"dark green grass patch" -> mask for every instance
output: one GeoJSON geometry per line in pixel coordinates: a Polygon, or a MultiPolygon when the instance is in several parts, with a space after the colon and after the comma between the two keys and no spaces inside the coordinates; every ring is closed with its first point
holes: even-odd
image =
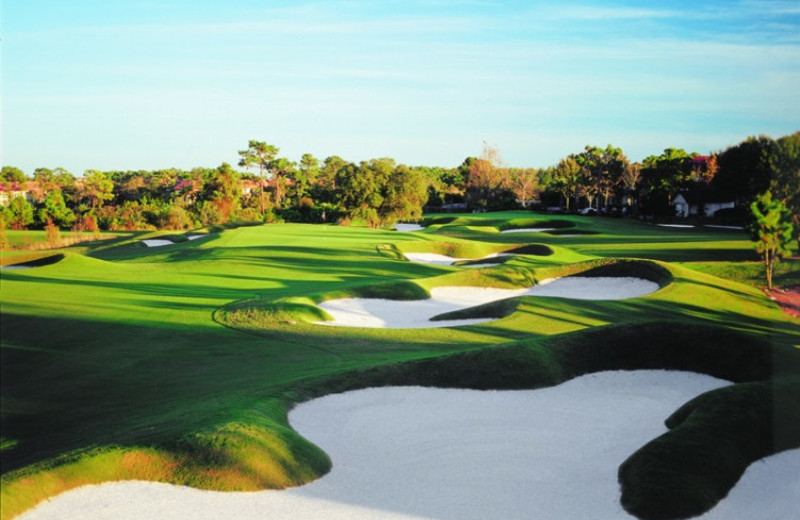
{"type": "Polygon", "coordinates": [[[550,256],[554,254],[553,248],[545,244],[528,244],[520,246],[514,247],[505,251],[505,253],[512,254],[521,255],[550,256]]]}
{"type": "Polygon", "coordinates": [[[64,259],[64,254],[58,254],[56,255],[51,255],[40,257],[30,260],[22,261],[22,262],[7,264],[10,266],[31,267],[30,268],[36,267],[40,267],[54,264],[64,259]]]}
{"type": "Polygon", "coordinates": [[[548,228],[558,230],[566,230],[575,227],[575,222],[569,220],[559,219],[527,218],[513,218],[511,219],[491,219],[481,222],[481,225],[496,227],[499,231],[505,231],[517,229],[534,228],[548,228]]]}
{"type": "Polygon", "coordinates": [[[697,516],[709,510],[725,497],[751,463],[767,456],[789,449],[800,448],[800,377],[739,384],[705,393],[686,404],[667,419],[666,424],[670,431],[647,444],[628,458],[619,468],[619,479],[622,489],[621,503],[629,513],[646,520],[665,520],[697,516]]]}
{"type": "Polygon", "coordinates": [[[555,236],[568,236],[572,235],[581,236],[587,236],[599,234],[597,231],[581,229],[576,228],[574,229],[557,229],[545,232],[548,234],[555,236]]]}

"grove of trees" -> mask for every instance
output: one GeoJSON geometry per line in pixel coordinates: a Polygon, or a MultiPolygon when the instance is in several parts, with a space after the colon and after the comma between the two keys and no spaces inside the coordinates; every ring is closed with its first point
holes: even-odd
{"type": "Polygon", "coordinates": [[[252,139],[239,153],[241,172],[225,162],[216,168],[168,169],[149,171],[85,171],[80,179],[62,168],[38,168],[29,174],[13,166],[2,167],[0,186],[7,198],[0,208],[0,226],[10,230],[52,226],[82,230],[163,229],[176,230],[235,222],[346,222],[353,219],[374,227],[419,220],[424,211],[468,210],[481,211],[529,207],[575,211],[588,208],[599,213],[670,219],[676,215],[671,203],[677,193],[694,192],[713,198],[734,200],[738,209],[726,213],[743,225],[752,220],[749,208],[758,197],[767,192],[785,207],[796,237],[800,222],[800,132],[776,139],[755,136],[719,152],[703,155],[673,148],[633,163],[619,147],[589,145],[545,168],[512,168],[505,165],[497,148],[485,144],[480,157],[468,157],[455,168],[402,165],[387,157],[353,163],[335,155],[320,160],[307,152],[296,162],[281,156],[278,146],[252,139]]]}

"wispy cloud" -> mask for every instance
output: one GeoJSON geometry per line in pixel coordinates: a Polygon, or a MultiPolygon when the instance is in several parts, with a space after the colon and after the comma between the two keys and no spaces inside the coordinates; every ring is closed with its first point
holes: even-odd
{"type": "Polygon", "coordinates": [[[671,18],[683,16],[682,12],[662,9],[622,7],[613,7],[590,5],[575,5],[555,8],[550,14],[551,17],[561,19],[570,20],[619,20],[638,19],[671,18]]]}

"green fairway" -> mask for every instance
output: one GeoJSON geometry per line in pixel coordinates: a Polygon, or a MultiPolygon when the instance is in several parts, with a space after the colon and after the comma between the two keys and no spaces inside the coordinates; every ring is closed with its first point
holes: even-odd
{"type": "MultiPolygon", "coordinates": [[[[546,386],[596,369],[679,368],[714,374],[742,384],[779,385],[780,392],[799,393],[800,326],[761,293],[755,252],[746,233],[705,228],[673,229],[630,220],[567,216],[554,218],[522,212],[429,217],[426,230],[412,233],[326,225],[280,224],[212,230],[204,237],[190,242],[183,233],[175,235],[176,244],[147,248],[140,240],[167,235],[123,233],[111,240],[49,251],[37,257],[61,255],[55,263],[26,270],[0,270],[2,393],[2,519],[9,519],[51,495],[86,483],[139,478],[224,490],[277,488],[304,483],[325,473],[331,466],[326,454],[294,433],[286,421],[287,408],[308,397],[373,384],[426,384],[483,388],[546,386]],[[396,330],[324,327],[310,323],[324,317],[314,303],[344,295],[420,299],[433,287],[452,285],[523,287],[540,280],[584,272],[649,277],[662,288],[644,297],[615,301],[598,301],[520,297],[490,309],[496,321],[456,328],[396,330]],[[401,255],[414,251],[471,258],[507,251],[516,255],[494,267],[476,269],[411,263],[401,255]],[[554,232],[500,233],[508,228],[555,227],[554,232]]],[[[775,280],[800,280],[800,261],[784,261],[775,280]]],[[[712,418],[688,423],[706,433],[717,423],[712,418]]],[[[773,449],[800,445],[800,434],[793,433],[773,449]]],[[[646,466],[647,453],[624,467],[630,473],[646,466]]],[[[746,418],[727,418],[726,427],[747,430],[746,418]]],[[[747,463],[766,454],[759,447],[742,456],[747,463]]],[[[708,400],[727,400],[739,385],[708,400]]],[[[628,499],[634,510],[643,499],[628,499]]],[[[716,502],[703,496],[705,508],[716,502]]]]}

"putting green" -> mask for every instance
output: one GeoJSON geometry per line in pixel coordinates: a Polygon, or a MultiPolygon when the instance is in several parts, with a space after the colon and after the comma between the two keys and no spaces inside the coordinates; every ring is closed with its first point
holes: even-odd
{"type": "MultiPolygon", "coordinates": [[[[0,271],[2,403],[2,519],[10,518],[52,495],[85,483],[137,478],[227,490],[293,486],[313,479],[330,469],[328,457],[289,428],[285,413],[295,402],[342,389],[396,383],[486,388],[547,386],[579,373],[611,368],[679,368],[693,370],[750,383],[777,381],[793,389],[799,327],[754,287],[688,268],[712,261],[730,264],[755,261],[745,234],[713,229],[675,230],[631,221],[583,217],[562,217],[579,236],[537,233],[531,246],[522,233],[499,234],[504,222],[521,221],[510,227],[545,227],[546,221],[523,211],[506,214],[456,215],[448,223],[433,217],[424,230],[412,233],[331,226],[271,225],[215,231],[203,240],[183,240],[167,247],[146,248],[140,239],[164,239],[164,234],[127,234],[107,242],[46,252],[65,255],[58,263],[24,270],[0,271]],[[503,318],[467,327],[406,331],[320,327],[311,323],[320,317],[315,304],[330,298],[387,296],[416,300],[438,286],[524,287],[540,280],[594,269],[669,277],[660,291],[640,298],[617,301],[582,301],[553,298],[521,299],[480,311],[503,318]],[[451,252],[456,243],[473,258],[515,249],[513,258],[496,267],[465,270],[401,261],[402,251],[451,252]],[[625,257],[647,258],[656,262],[618,260],[625,257]],[[597,352],[592,346],[629,349],[597,352]]],[[[692,425],[704,432],[714,428],[713,412],[710,422],[692,425]]],[[[743,461],[764,456],[748,452],[743,461]]]]}

